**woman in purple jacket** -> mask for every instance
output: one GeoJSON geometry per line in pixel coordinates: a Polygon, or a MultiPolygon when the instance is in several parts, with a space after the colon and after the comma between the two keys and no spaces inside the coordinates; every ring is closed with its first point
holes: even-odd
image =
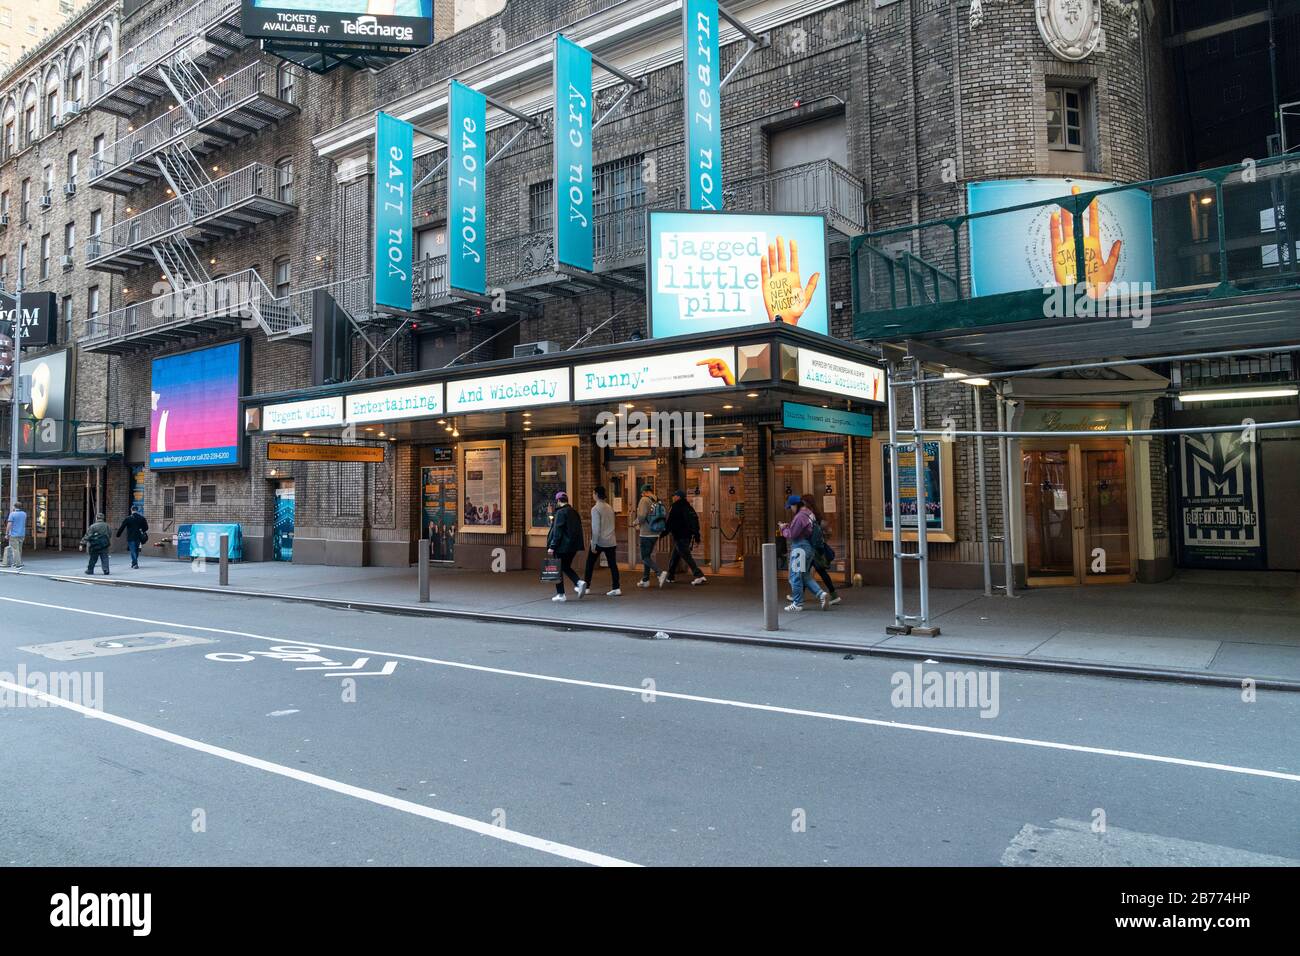
{"type": "Polygon", "coordinates": [[[803,610],[803,593],[806,586],[818,599],[822,610],[829,608],[830,595],[813,580],[810,573],[813,567],[813,557],[811,539],[814,518],[811,512],[803,503],[800,496],[791,494],[785,503],[793,516],[790,522],[779,524],[780,533],[787,539],[789,546],[789,579],[792,601],[784,610],[797,612],[803,610]]]}

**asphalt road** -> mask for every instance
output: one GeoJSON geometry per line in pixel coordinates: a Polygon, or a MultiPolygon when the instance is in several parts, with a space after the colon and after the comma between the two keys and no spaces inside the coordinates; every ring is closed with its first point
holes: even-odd
{"type": "Polygon", "coordinates": [[[911,662],[684,641],[652,641],[554,628],[503,626],[344,611],[263,600],[95,586],[0,572],[0,865],[413,865],[846,865],[1019,865],[1030,864],[1251,865],[1300,862],[1300,694],[1260,692],[1253,702],[1231,689],[1009,671],[987,672],[983,707],[898,707],[897,674],[914,675],[911,662]],[[17,685],[72,671],[102,676],[102,696],[88,677],[70,706],[37,706],[17,685]],[[70,641],[92,656],[62,662],[24,648],[70,641]]]}

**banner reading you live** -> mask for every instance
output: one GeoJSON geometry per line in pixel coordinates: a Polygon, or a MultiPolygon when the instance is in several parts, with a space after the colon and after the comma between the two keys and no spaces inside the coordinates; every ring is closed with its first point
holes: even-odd
{"type": "Polygon", "coordinates": [[[412,307],[412,232],[410,198],[413,167],[413,125],[380,111],[376,117],[375,167],[374,180],[374,296],[376,304],[409,311],[412,307]]]}
{"type": "Polygon", "coordinates": [[[448,276],[451,289],[476,295],[486,295],[486,97],[478,92],[452,79],[449,86],[449,169],[448,173],[449,253],[448,276]]]}

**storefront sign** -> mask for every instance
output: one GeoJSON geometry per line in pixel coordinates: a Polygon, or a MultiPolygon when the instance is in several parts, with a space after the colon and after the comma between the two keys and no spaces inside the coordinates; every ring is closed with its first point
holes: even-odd
{"type": "Polygon", "coordinates": [[[447,412],[453,414],[476,411],[554,404],[570,401],[569,372],[568,367],[524,372],[506,372],[491,376],[448,382],[446,386],[447,412]]]}
{"type": "Polygon", "coordinates": [[[724,213],[703,214],[677,211],[651,211],[648,218],[647,275],[653,277],[647,291],[651,336],[657,338],[778,322],[828,335],[827,291],[822,280],[827,274],[825,220],[820,215],[724,213]]]}
{"type": "Polygon", "coordinates": [[[504,494],[506,487],[506,462],[507,446],[504,440],[462,443],[461,451],[462,527],[465,531],[489,533],[505,533],[507,524],[507,503],[504,494]]]}
{"type": "Polygon", "coordinates": [[[339,397],[330,397],[267,405],[262,407],[262,427],[264,431],[270,432],[332,426],[343,424],[343,399],[339,397]]]}
{"type": "Polygon", "coordinates": [[[649,356],[637,359],[613,361],[577,366],[574,370],[574,394],[577,401],[696,391],[734,386],[736,357],[734,346],[649,356]]]}
{"type": "Polygon", "coordinates": [[[451,289],[481,296],[486,294],[486,99],[484,95],[452,79],[449,85],[448,249],[449,284],[451,289]]]}
{"type": "Polygon", "coordinates": [[[0,292],[0,323],[8,334],[12,333],[14,320],[21,319],[21,332],[22,346],[25,350],[43,348],[57,344],[58,312],[54,292],[22,292],[17,299],[11,294],[0,292]]]}
{"type": "MultiPolygon", "coordinates": [[[[972,219],[968,229],[972,296],[980,296],[1064,285],[1085,280],[1076,276],[1072,213],[1060,205],[1045,201],[1067,197],[1076,185],[1084,192],[1121,185],[1110,181],[1040,178],[968,183],[967,207],[970,214],[1032,203],[1046,203],[1014,212],[972,219]]],[[[1135,189],[1099,195],[1085,213],[1084,232],[1087,281],[1155,285],[1151,197],[1146,191],[1135,189]]]]}
{"type": "MultiPolygon", "coordinates": [[[[923,464],[920,471],[925,483],[925,517],[928,540],[946,542],[955,541],[953,507],[954,497],[953,464],[950,454],[953,444],[935,440],[923,442],[923,464]]],[[[892,481],[890,464],[891,450],[884,438],[875,438],[872,442],[873,475],[878,476],[876,496],[873,509],[873,536],[876,541],[892,539],[893,521],[891,493],[892,481]]],[[[918,473],[914,443],[900,443],[898,468],[901,523],[904,540],[915,540],[917,525],[917,491],[918,473]]]]}
{"type": "Polygon", "coordinates": [[[685,0],[683,7],[686,148],[689,209],[714,211],[722,208],[722,148],[720,103],[721,93],[721,77],[718,35],[719,15],[717,0],[685,0]]]}
{"type": "Polygon", "coordinates": [[[245,37],[304,42],[328,45],[331,41],[354,47],[358,45],[417,47],[428,46],[433,40],[433,0],[389,0],[385,4],[364,0],[242,0],[240,30],[245,37]]]}
{"type": "Polygon", "coordinates": [[[885,405],[886,384],[884,371],[878,367],[836,357],[801,347],[798,351],[798,380],[800,387],[839,395],[860,401],[885,405]]]}
{"type": "Polygon", "coordinates": [[[557,263],[588,271],[593,269],[594,235],[592,221],[591,174],[592,170],[591,124],[592,120],[592,57],[588,51],[557,33],[554,49],[555,128],[554,141],[554,196],[555,246],[557,263]]]}
{"type": "Polygon", "coordinates": [[[374,191],[374,284],[376,304],[408,311],[412,308],[412,229],[411,201],[413,165],[413,125],[379,111],[376,116],[374,191]]]}
{"type": "Polygon", "coordinates": [[[437,464],[421,468],[422,500],[422,534],[428,542],[430,559],[436,561],[454,561],[456,532],[459,513],[454,448],[433,448],[433,459],[437,464]]]}
{"type": "Polygon", "coordinates": [[[783,426],[787,428],[864,437],[871,437],[873,433],[871,415],[839,409],[817,407],[787,401],[783,403],[783,426]]]}
{"type": "Polygon", "coordinates": [[[382,422],[430,417],[443,414],[443,387],[440,382],[403,388],[372,391],[346,396],[346,420],[350,423],[382,422]]]}
{"type": "Polygon", "coordinates": [[[1127,429],[1128,423],[1127,407],[1064,406],[1027,405],[1018,430],[1030,432],[1041,431],[1093,431],[1102,432],[1127,429]]]}
{"type": "Polygon", "coordinates": [[[1179,504],[1181,519],[1180,563],[1187,567],[1263,570],[1266,566],[1258,442],[1244,441],[1239,433],[1180,435],[1179,482],[1179,504]]]}
{"type": "Polygon", "coordinates": [[[272,442],[267,447],[267,460],[278,461],[366,462],[371,463],[382,463],[385,457],[385,449],[381,446],[348,445],[313,443],[280,443],[272,442]]]}
{"type": "Polygon", "coordinates": [[[30,389],[27,401],[21,403],[20,450],[27,453],[46,454],[63,452],[65,445],[67,420],[71,417],[69,403],[69,385],[70,350],[65,349],[34,358],[24,358],[21,368],[22,375],[30,377],[30,389]]]}

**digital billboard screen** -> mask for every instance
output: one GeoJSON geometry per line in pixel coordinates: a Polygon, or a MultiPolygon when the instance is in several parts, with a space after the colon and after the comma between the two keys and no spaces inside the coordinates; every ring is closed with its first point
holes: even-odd
{"type": "Polygon", "coordinates": [[[243,441],[240,429],[240,394],[244,379],[244,341],[237,341],[155,359],[152,364],[149,468],[156,470],[196,469],[242,466],[243,441]]]}
{"type": "Polygon", "coordinates": [[[741,327],[777,321],[829,335],[826,277],[827,254],[825,220],[820,215],[652,211],[648,213],[647,302],[653,339],[741,327]]]}
{"type": "Polygon", "coordinates": [[[306,41],[337,44],[416,47],[428,46],[432,41],[433,0],[242,0],[241,31],[246,37],[306,41]]]}

